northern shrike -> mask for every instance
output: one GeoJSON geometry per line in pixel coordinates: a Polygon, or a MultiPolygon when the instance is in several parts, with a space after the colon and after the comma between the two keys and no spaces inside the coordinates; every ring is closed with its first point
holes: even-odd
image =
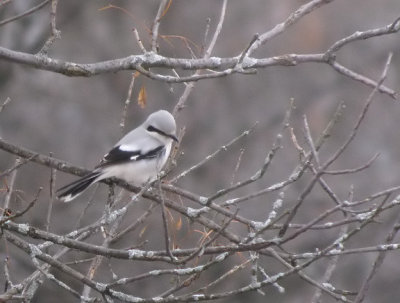
{"type": "Polygon", "coordinates": [[[165,164],[171,151],[172,141],[178,141],[176,134],[176,125],[174,117],[167,111],[162,110],[153,113],[139,126],[127,134],[107,153],[93,171],[87,175],[63,187],[58,190],[58,198],[65,202],[69,202],[79,195],[91,185],[101,180],[112,177],[116,177],[122,179],[131,184],[137,186],[141,186],[147,183],[156,180],[158,175],[165,164]]]}

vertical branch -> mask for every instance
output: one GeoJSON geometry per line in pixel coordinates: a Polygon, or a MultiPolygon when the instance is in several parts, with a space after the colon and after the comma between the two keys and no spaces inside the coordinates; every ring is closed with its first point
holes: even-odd
{"type": "Polygon", "coordinates": [[[309,146],[312,154],[315,161],[318,166],[317,170],[319,170],[320,163],[319,158],[319,156],[313,140],[312,137],[309,125],[307,119],[306,115],[304,115],[303,118],[304,126],[306,134],[306,139],[309,146]]]}
{"type": "Polygon", "coordinates": [[[225,18],[227,4],[227,0],[223,0],[223,5],[222,3],[221,11],[218,23],[212,39],[209,46],[205,52],[204,57],[205,58],[209,58],[213,49],[214,49],[216,43],[222,29],[222,26],[224,22],[225,18]]]}
{"type": "MultiPolygon", "coordinates": [[[[372,279],[382,264],[386,255],[387,251],[381,251],[376,258],[372,266],[359,291],[357,296],[354,301],[354,303],[360,303],[364,301],[366,293],[368,290],[372,279]]],[[[400,216],[398,216],[398,217],[390,232],[387,236],[385,241],[386,245],[391,243],[398,232],[400,228],[400,216]]]]}
{"type": "Polygon", "coordinates": [[[363,109],[359,116],[355,125],[350,135],[343,145],[338,149],[332,157],[328,160],[324,166],[328,167],[332,163],[341,155],[346,148],[353,140],[360,126],[362,121],[363,121],[375,95],[379,90],[380,87],[383,83],[386,78],[388,71],[393,55],[393,53],[389,53],[383,71],[379,80],[374,88],[368,97],[366,101],[363,109]]]}
{"type": "Polygon", "coordinates": [[[6,291],[10,288],[13,288],[14,286],[11,280],[10,274],[9,271],[9,258],[7,255],[4,260],[4,270],[5,282],[4,291],[6,291]]]}
{"type": "Polygon", "coordinates": [[[95,187],[91,195],[87,200],[85,207],[81,213],[78,219],[75,224],[75,228],[73,229],[78,229],[81,225],[82,220],[85,215],[87,211],[94,201],[94,199],[97,189],[99,185],[100,184],[94,184],[95,187]]]}
{"type": "MultiPolygon", "coordinates": [[[[251,269],[250,275],[251,283],[249,284],[253,285],[257,285],[258,282],[259,284],[258,277],[258,271],[259,267],[258,263],[259,259],[259,252],[253,252],[255,251],[251,252],[250,251],[251,269]]],[[[260,289],[258,289],[257,292],[262,295],[265,296],[265,293],[260,289]]]]}
{"type": "Polygon", "coordinates": [[[208,18],[206,20],[206,28],[204,34],[203,42],[201,48],[201,53],[204,58],[204,56],[205,54],[207,41],[210,28],[210,24],[211,20],[212,19],[208,18]]]}
{"type": "Polygon", "coordinates": [[[131,97],[134,85],[135,79],[135,74],[132,74],[132,76],[131,81],[129,86],[128,91],[127,97],[124,103],[124,108],[122,114],[120,125],[121,131],[124,131],[126,118],[127,114],[128,108],[132,100],[131,101],[131,97]]]}
{"type": "Polygon", "coordinates": [[[46,231],[49,231],[50,227],[52,212],[52,210],[55,198],[55,194],[54,196],[55,191],[56,171],[56,170],[52,168],[51,170],[50,177],[50,192],[49,203],[47,213],[45,228],[46,231]]]}
{"type": "MultiPolygon", "coordinates": [[[[121,224],[127,212],[128,207],[132,205],[136,200],[142,196],[145,191],[149,188],[150,184],[151,183],[147,183],[139,192],[140,193],[135,194],[127,204],[119,210],[120,214],[116,219],[115,217],[113,223],[110,229],[105,235],[102,245],[102,247],[108,248],[118,234],[117,235],[117,231],[121,224]]],[[[110,218],[115,216],[115,214],[109,212],[110,205],[115,205],[119,202],[114,200],[120,199],[114,197],[114,189],[110,188],[108,199],[105,208],[103,212],[103,216],[110,218]]],[[[101,263],[105,256],[98,255],[92,262],[89,270],[87,276],[90,280],[94,277],[94,275],[101,263]]],[[[82,292],[82,298],[88,297],[90,293],[91,288],[86,284],[82,292]]]]}
{"type": "Polygon", "coordinates": [[[56,27],[56,15],[58,0],[51,0],[51,8],[50,19],[52,35],[53,35],[56,37],[58,37],[60,34],[56,27]]]}
{"type": "Polygon", "coordinates": [[[151,48],[152,52],[157,52],[158,47],[157,44],[160,22],[163,15],[167,6],[168,0],[162,0],[160,3],[157,14],[154,20],[153,24],[152,31],[151,48]]]}
{"type": "MultiPolygon", "coordinates": [[[[203,58],[205,59],[209,58],[218,38],[222,28],[223,23],[224,23],[227,4],[227,0],[224,0],[221,9],[221,11],[218,23],[216,29],[212,38],[209,46],[205,51],[203,58]]],[[[173,110],[173,115],[175,116],[183,109],[188,98],[193,89],[195,84],[194,83],[196,82],[191,82],[187,84],[183,93],[173,110]]],[[[198,69],[193,75],[193,76],[200,75],[200,71],[198,69]]],[[[207,24],[205,37],[208,33],[208,31],[209,25],[207,24]]]]}
{"type": "Polygon", "coordinates": [[[5,107],[6,106],[11,102],[11,98],[9,97],[7,97],[5,101],[0,105],[0,113],[2,112],[5,107]]]}
{"type": "Polygon", "coordinates": [[[55,41],[61,37],[61,33],[56,27],[56,17],[58,0],[51,0],[50,24],[51,26],[51,34],[49,38],[47,40],[38,54],[43,56],[47,56],[48,51],[55,41]]]}
{"type": "MultiPolygon", "coordinates": [[[[322,279],[321,285],[325,285],[329,282],[337,265],[340,255],[334,255],[330,260],[327,268],[322,279]]],[[[317,288],[315,292],[311,301],[311,303],[317,303],[322,302],[320,298],[321,298],[323,288],[317,288]]],[[[344,235],[347,233],[349,226],[350,225],[346,224],[341,227],[340,235],[344,235]]]]}
{"type": "Polygon", "coordinates": [[[230,186],[233,186],[234,184],[235,179],[240,167],[242,158],[245,151],[245,148],[241,148],[240,150],[240,154],[239,154],[237,162],[235,166],[234,171],[231,178],[230,186]]]}
{"type": "Polygon", "coordinates": [[[170,257],[172,261],[176,259],[173,255],[170,248],[170,239],[169,232],[168,223],[166,215],[166,209],[165,202],[162,189],[161,186],[161,181],[159,181],[159,188],[161,204],[162,216],[164,231],[164,237],[165,241],[166,251],[169,257],[170,257]]]}
{"type": "Polygon", "coordinates": [[[140,37],[137,29],[135,27],[133,30],[134,35],[139,47],[141,50],[144,55],[147,51],[143,44],[143,43],[140,37]]]}
{"type": "MultiPolygon", "coordinates": [[[[104,247],[108,247],[114,234],[122,221],[123,217],[121,215],[114,223],[109,231],[105,235],[102,245],[104,247]]],[[[91,280],[93,279],[96,272],[103,260],[104,256],[97,255],[91,263],[86,277],[91,280]]],[[[104,209],[103,214],[108,217],[110,216],[110,208],[112,204],[114,197],[114,191],[113,186],[110,186],[109,191],[107,202],[104,209]]],[[[82,298],[86,298],[89,297],[92,287],[85,285],[82,292],[82,298]]],[[[82,299],[82,303],[85,301],[82,299]]]]}
{"type": "MultiPolygon", "coordinates": [[[[7,189],[7,194],[4,200],[3,209],[3,211],[7,210],[10,206],[11,197],[15,183],[16,178],[17,174],[17,170],[14,170],[11,175],[11,179],[9,185],[7,189]]],[[[21,161],[20,157],[15,160],[15,166],[19,166],[21,161]]],[[[1,214],[0,219],[4,216],[2,215],[1,214]]]]}

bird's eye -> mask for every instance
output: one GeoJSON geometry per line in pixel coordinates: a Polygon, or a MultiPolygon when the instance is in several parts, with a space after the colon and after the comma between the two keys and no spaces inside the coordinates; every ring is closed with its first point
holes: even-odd
{"type": "Polygon", "coordinates": [[[157,130],[152,126],[151,125],[147,127],[147,131],[151,132],[155,132],[157,130]]]}

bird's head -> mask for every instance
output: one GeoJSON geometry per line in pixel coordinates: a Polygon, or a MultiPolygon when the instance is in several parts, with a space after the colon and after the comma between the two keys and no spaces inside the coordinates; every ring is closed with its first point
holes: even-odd
{"type": "Polygon", "coordinates": [[[168,142],[171,140],[178,142],[176,135],[176,123],[174,118],[168,111],[164,110],[160,110],[155,112],[148,116],[146,120],[143,125],[148,133],[152,136],[162,141],[168,142]]]}

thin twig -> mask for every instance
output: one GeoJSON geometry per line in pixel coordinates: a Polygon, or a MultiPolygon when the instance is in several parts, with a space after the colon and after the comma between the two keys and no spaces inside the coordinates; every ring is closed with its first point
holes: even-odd
{"type": "Polygon", "coordinates": [[[9,242],[10,242],[33,257],[34,257],[45,262],[74,278],[89,286],[95,290],[101,292],[101,287],[97,283],[87,278],[79,272],[65,265],[51,256],[43,252],[36,246],[32,244],[28,244],[27,242],[20,238],[15,236],[8,232],[5,235],[5,236],[9,242]]]}
{"type": "Polygon", "coordinates": [[[5,281],[4,292],[6,292],[9,288],[13,288],[14,286],[11,280],[9,269],[9,258],[7,255],[4,260],[4,271],[5,281]]]}
{"type": "Polygon", "coordinates": [[[185,263],[199,255],[217,239],[222,233],[230,224],[236,216],[239,210],[240,209],[237,209],[234,216],[233,216],[223,225],[219,231],[215,233],[206,241],[188,256],[178,261],[181,263],[185,264],[185,263]]]}
{"type": "MultiPolygon", "coordinates": [[[[360,303],[364,301],[367,292],[371,283],[372,279],[382,264],[386,256],[386,251],[384,250],[379,252],[372,266],[359,291],[356,298],[355,297],[354,303],[360,303]]],[[[400,228],[400,216],[398,216],[396,221],[391,230],[388,234],[385,240],[385,245],[390,245],[394,239],[400,228]]]]}
{"type": "Polygon", "coordinates": [[[50,192],[49,203],[47,212],[45,228],[46,231],[49,231],[51,222],[52,215],[52,211],[55,198],[55,194],[56,174],[56,170],[52,168],[50,171],[50,184],[49,189],[50,187],[50,192]]]}
{"type": "MultiPolygon", "coordinates": [[[[320,162],[318,153],[314,144],[311,133],[306,116],[304,114],[303,118],[304,128],[305,130],[306,140],[311,150],[312,156],[313,154],[313,158],[318,166],[320,166],[320,162]]],[[[316,169],[319,170],[319,168],[316,169]]]]}
{"type": "Polygon", "coordinates": [[[237,182],[237,183],[227,188],[218,191],[207,199],[205,205],[209,206],[212,201],[223,196],[232,191],[248,185],[255,182],[259,180],[263,177],[274,157],[278,150],[281,148],[282,134],[289,126],[289,122],[292,112],[294,105],[294,101],[295,100],[291,99],[283,120],[281,125],[281,130],[276,136],[271,148],[268,152],[260,169],[257,170],[251,177],[246,180],[237,182]]]}
{"type": "Polygon", "coordinates": [[[389,67],[392,59],[393,53],[389,53],[388,57],[385,64],[383,71],[380,78],[375,87],[368,97],[362,110],[353,129],[348,138],[344,143],[334,154],[326,163],[324,166],[327,167],[336,160],[353,140],[360,126],[362,121],[363,121],[372,101],[375,95],[386,78],[389,67]]]}
{"type": "Polygon", "coordinates": [[[333,175],[339,175],[355,173],[359,172],[366,169],[371,166],[374,161],[378,158],[380,154],[378,153],[376,153],[373,157],[364,164],[358,167],[347,169],[337,170],[333,170],[331,171],[325,170],[324,174],[333,175]]]}
{"type": "Polygon", "coordinates": [[[328,49],[325,53],[327,57],[334,57],[337,52],[343,47],[348,44],[355,41],[364,40],[386,34],[389,32],[397,32],[400,28],[400,16],[392,23],[383,27],[378,28],[365,31],[358,31],[344,38],[337,41],[330,47],[328,49]]]}
{"type": "MultiPolygon", "coordinates": [[[[353,71],[349,69],[335,61],[336,62],[334,62],[330,64],[334,69],[335,70],[341,74],[353,80],[357,81],[366,85],[372,88],[376,87],[377,83],[373,80],[363,75],[353,71]]],[[[381,85],[378,89],[379,92],[387,94],[389,96],[394,99],[397,99],[398,95],[398,92],[388,88],[388,87],[381,85]]]]}
{"type": "MultiPolygon", "coordinates": [[[[224,0],[222,4],[221,10],[218,23],[213,36],[208,47],[204,52],[203,59],[209,59],[214,48],[217,40],[220,34],[225,18],[226,8],[227,4],[227,0],[224,0]]],[[[187,103],[188,98],[194,87],[194,81],[187,84],[183,93],[173,110],[173,115],[176,116],[184,108],[186,101],[187,103]]],[[[191,77],[196,77],[200,76],[200,70],[197,70],[191,77]]],[[[204,42],[208,34],[209,26],[209,22],[206,28],[205,35],[204,42]]]]}
{"type": "Polygon", "coordinates": [[[39,154],[35,154],[27,158],[23,159],[18,158],[19,160],[15,162],[15,165],[7,170],[0,174],[0,178],[2,178],[8,175],[12,172],[20,168],[20,167],[34,159],[39,154]]]}
{"type": "Polygon", "coordinates": [[[86,214],[86,213],[89,208],[93,203],[95,201],[94,198],[99,185],[100,184],[95,184],[95,188],[93,190],[91,194],[87,200],[86,204],[84,208],[80,214],[75,224],[75,228],[73,229],[78,229],[81,225],[83,218],[86,214]]]}
{"type": "Polygon", "coordinates": [[[243,132],[238,136],[234,138],[230,141],[222,146],[202,160],[196,164],[182,172],[180,174],[173,178],[168,182],[173,183],[174,183],[180,179],[181,178],[186,176],[193,171],[198,168],[202,166],[214,158],[220,153],[224,151],[226,151],[234,144],[243,138],[251,134],[255,129],[258,123],[255,123],[252,127],[248,129],[243,132]]]}
{"type": "Polygon", "coordinates": [[[233,268],[227,271],[223,274],[213,281],[209,282],[206,286],[200,288],[194,291],[193,293],[201,293],[206,291],[210,288],[219,283],[238,271],[244,269],[251,261],[251,259],[248,259],[239,265],[234,266],[233,268]]]}
{"type": "Polygon", "coordinates": [[[151,33],[152,36],[151,41],[151,48],[152,52],[157,52],[158,46],[157,39],[158,41],[158,35],[160,22],[163,15],[165,11],[167,4],[168,0],[162,0],[159,5],[159,7],[157,13],[153,22],[153,25],[151,33]]]}
{"type": "Polygon", "coordinates": [[[309,194],[320,177],[328,166],[334,162],[343,152],[352,141],[354,138],[362,122],[377,91],[379,87],[383,82],[386,78],[387,73],[392,57],[392,53],[390,53],[387,60],[383,71],[379,81],[378,81],[377,85],[373,90],[368,97],[358,118],[355,125],[352,130],[348,138],[324,164],[320,166],[317,172],[309,183],[300,195],[295,204],[293,208],[278,235],[281,237],[285,234],[289,224],[293,219],[297,213],[298,210],[303,203],[305,198],[309,194]]]}
{"type": "Polygon", "coordinates": [[[40,187],[35,196],[33,200],[32,199],[25,208],[21,211],[15,212],[15,214],[5,217],[3,217],[0,221],[0,226],[1,226],[6,222],[22,216],[30,210],[34,205],[36,203],[43,188],[41,187],[40,187]]]}
{"type": "Polygon", "coordinates": [[[164,236],[166,251],[168,255],[171,259],[171,261],[175,261],[177,259],[176,258],[172,253],[170,247],[170,238],[168,224],[166,213],[167,209],[166,211],[165,201],[162,188],[161,187],[161,183],[159,180],[159,188],[161,204],[161,208],[162,218],[163,224],[164,236]]]}
{"type": "MultiPolygon", "coordinates": [[[[107,248],[109,247],[112,238],[117,229],[122,221],[122,216],[114,221],[108,233],[104,238],[102,245],[102,247],[107,248]]],[[[104,257],[98,254],[91,263],[86,277],[92,281],[94,276],[102,262],[104,257]]],[[[114,201],[115,196],[114,195],[114,189],[113,185],[110,185],[109,190],[108,198],[103,211],[103,215],[110,218],[110,209],[114,201]]],[[[85,298],[89,297],[91,289],[92,289],[89,285],[85,285],[82,291],[81,298],[85,298]]],[[[104,228],[104,226],[101,227],[104,228]]]]}
{"type": "Polygon", "coordinates": [[[281,34],[304,17],[306,15],[323,5],[326,5],[334,0],[314,0],[306,3],[299,7],[295,12],[291,13],[285,21],[276,25],[270,30],[264,33],[259,35],[258,39],[251,45],[247,52],[248,55],[250,56],[253,52],[273,38],[281,34]]]}
{"type": "Polygon", "coordinates": [[[216,43],[222,29],[222,28],[225,18],[227,4],[227,0],[223,0],[218,23],[213,36],[208,47],[206,51],[205,50],[204,58],[209,58],[213,49],[214,49],[216,43]]]}
{"type": "MultiPolygon", "coordinates": [[[[16,178],[17,174],[17,170],[13,170],[12,172],[11,179],[8,186],[6,196],[4,200],[3,209],[5,211],[9,209],[10,207],[11,196],[12,196],[14,188],[16,178]]],[[[15,164],[14,167],[16,167],[20,165],[21,161],[20,157],[15,160],[15,164]]],[[[3,222],[2,216],[0,216],[0,217],[2,220],[0,222],[3,222]]]]}
{"type": "Polygon", "coordinates": [[[4,1],[0,2],[0,7],[10,3],[10,2],[14,0],[2,0],[4,1]]]}
{"type": "Polygon", "coordinates": [[[246,57],[249,50],[255,42],[259,39],[260,35],[257,33],[256,33],[251,40],[247,46],[242,52],[239,58],[238,63],[238,64],[242,64],[244,59],[246,57]]]}
{"type": "Polygon", "coordinates": [[[52,281],[57,285],[70,293],[77,298],[81,299],[81,302],[84,303],[89,301],[87,300],[85,296],[83,300],[83,296],[82,298],[79,293],[70,287],[65,283],[58,279],[53,275],[47,272],[46,270],[42,269],[38,261],[34,256],[32,259],[32,263],[36,266],[37,270],[41,272],[48,280],[52,281]]]}
{"type": "Polygon", "coordinates": [[[5,101],[4,100],[3,104],[0,105],[0,113],[2,112],[5,107],[6,106],[11,102],[11,98],[9,97],[7,97],[5,101]]]}
{"type": "Polygon", "coordinates": [[[135,81],[136,77],[135,74],[132,74],[131,79],[131,81],[129,85],[127,97],[124,103],[124,108],[123,110],[121,119],[120,124],[121,131],[124,131],[127,114],[128,108],[132,100],[131,97],[135,81]]]}
{"type": "Polygon", "coordinates": [[[0,26],[2,26],[6,24],[22,18],[31,14],[44,7],[50,0],[45,0],[36,6],[28,10],[23,13],[17,15],[6,19],[2,21],[0,21],[0,26]]]}
{"type": "Polygon", "coordinates": [[[152,203],[146,212],[145,212],[137,219],[134,222],[124,229],[115,234],[111,242],[112,243],[118,240],[123,236],[128,233],[133,231],[134,230],[141,224],[151,215],[153,211],[158,205],[159,204],[153,203],[152,203]]]}
{"type": "Polygon", "coordinates": [[[232,175],[230,184],[231,186],[233,185],[237,174],[239,170],[242,158],[245,151],[245,149],[243,148],[241,148],[240,151],[236,165],[234,169],[234,171],[232,175]]]}
{"type": "Polygon", "coordinates": [[[140,38],[139,34],[136,28],[134,28],[133,31],[134,35],[140,49],[141,49],[142,53],[146,53],[147,51],[144,46],[141,39],[140,38]]]}
{"type": "Polygon", "coordinates": [[[42,56],[47,56],[47,54],[50,48],[57,39],[60,39],[61,35],[61,33],[56,27],[56,16],[57,10],[58,0],[51,0],[50,22],[51,28],[51,34],[50,36],[44,44],[42,48],[37,55],[42,56]]]}
{"type": "MultiPolygon", "coordinates": [[[[326,293],[333,297],[337,300],[340,300],[344,302],[351,302],[340,296],[323,286],[319,283],[308,276],[302,271],[299,270],[297,273],[303,280],[312,285],[316,287],[325,293],[326,293]]],[[[274,258],[284,265],[286,267],[289,269],[293,270],[295,266],[293,266],[281,257],[276,251],[271,248],[268,248],[268,252],[270,252],[274,258]]]]}
{"type": "Polygon", "coordinates": [[[203,42],[201,46],[201,55],[204,57],[206,49],[207,42],[210,26],[211,19],[209,18],[207,18],[206,21],[206,27],[204,33],[203,42]]]}
{"type": "MultiPolygon", "coordinates": [[[[339,255],[335,255],[337,256],[334,256],[330,259],[321,282],[319,283],[321,286],[325,286],[330,280],[337,266],[339,258],[339,255]]],[[[314,293],[311,303],[318,303],[322,302],[320,298],[321,298],[322,292],[326,290],[326,287],[317,287],[317,288],[314,293]]],[[[349,227],[349,225],[343,225],[340,232],[340,235],[344,235],[347,231],[349,227]]]]}

